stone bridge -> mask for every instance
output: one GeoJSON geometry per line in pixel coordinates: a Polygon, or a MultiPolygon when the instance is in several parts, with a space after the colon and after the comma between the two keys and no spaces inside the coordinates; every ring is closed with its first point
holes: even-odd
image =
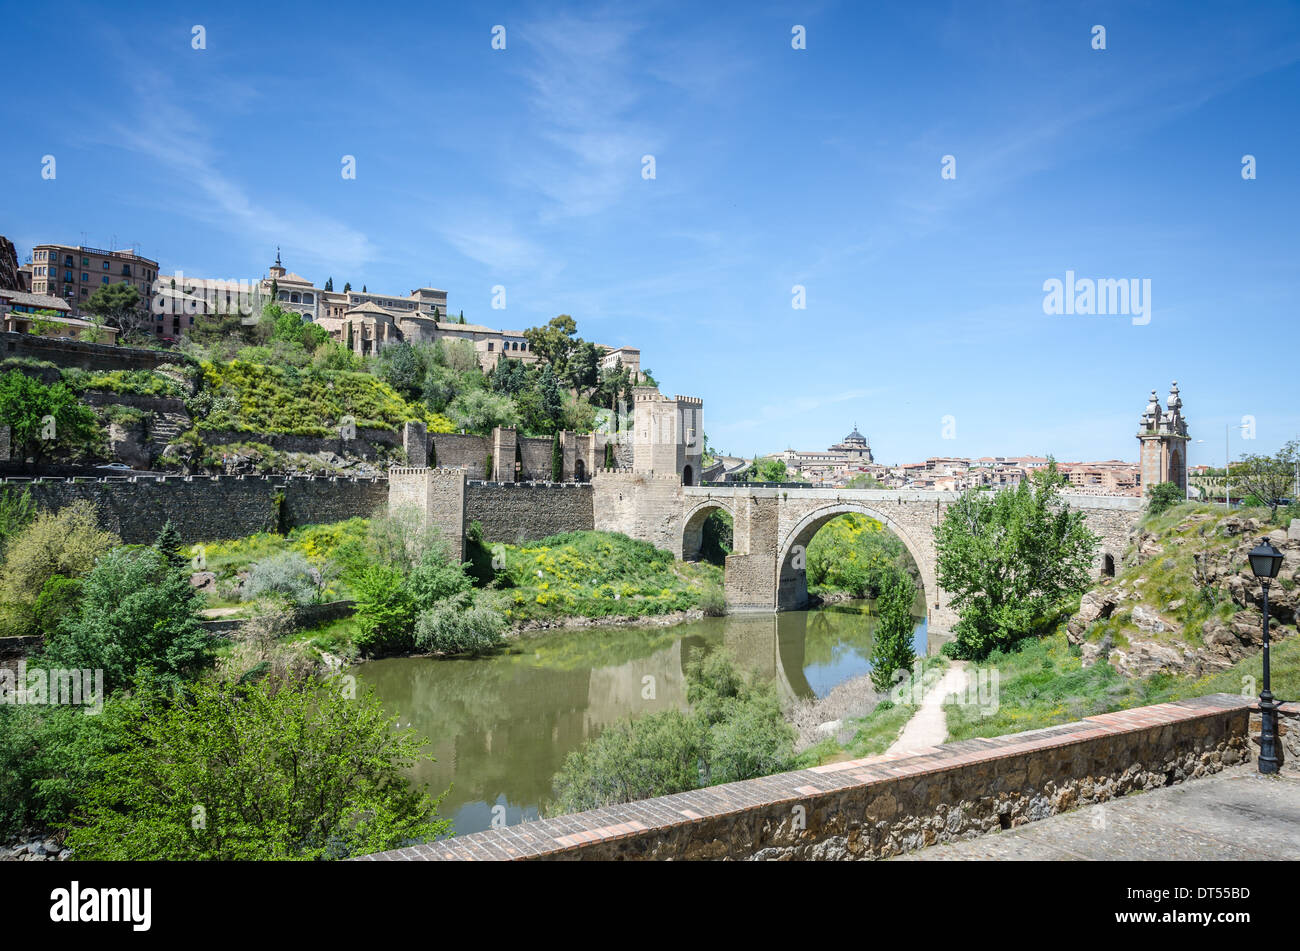
{"type": "MultiPolygon", "coordinates": [[[[803,487],[687,486],[679,475],[625,470],[599,470],[590,483],[557,492],[557,487],[467,482],[464,469],[391,469],[390,505],[416,505],[458,545],[470,520],[481,522],[487,541],[519,542],[566,530],[591,529],[619,532],[646,541],[688,560],[699,556],[705,519],[716,510],[726,511],[733,520],[733,550],[724,564],[726,598],[730,612],[767,612],[798,609],[809,601],[802,554],[817,531],[835,517],[852,511],[877,520],[900,539],[918,567],[927,606],[927,619],[931,632],[950,631],[956,620],[947,595],[937,583],[934,531],[960,493],[916,490],[855,490],[803,487]]],[[[1125,549],[1128,533],[1144,510],[1139,497],[1062,494],[1063,501],[1084,513],[1088,525],[1101,539],[1094,567],[1097,575],[1113,573],[1125,549]]]]}
{"type": "MultiPolygon", "coordinates": [[[[845,513],[858,513],[879,521],[902,541],[920,571],[927,607],[927,620],[932,628],[948,632],[956,622],[947,593],[938,586],[934,534],[948,507],[960,498],[960,493],[916,490],[858,490],[805,487],[687,486],[673,478],[654,474],[602,471],[594,481],[595,527],[642,538],[687,560],[699,556],[705,519],[714,511],[725,510],[733,519],[733,552],[726,559],[725,584],[728,607],[731,612],[792,610],[806,606],[808,598],[803,556],[812,537],[830,520],[845,513]]],[[[1101,538],[1095,562],[1096,575],[1113,573],[1123,553],[1129,532],[1143,511],[1140,497],[1064,494],[1061,499],[1084,513],[1089,528],[1101,538]]]]}

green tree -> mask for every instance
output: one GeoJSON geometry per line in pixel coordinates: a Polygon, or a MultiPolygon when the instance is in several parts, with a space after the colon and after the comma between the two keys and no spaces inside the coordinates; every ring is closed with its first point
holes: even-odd
{"type": "Polygon", "coordinates": [[[873,686],[882,693],[894,683],[896,670],[908,671],[915,660],[913,645],[914,622],[911,609],[915,598],[915,589],[909,576],[897,570],[888,576],[875,604],[878,616],[871,657],[871,675],[873,686]]]}
{"type": "Polygon", "coordinates": [[[343,289],[343,293],[347,293],[351,291],[351,287],[350,282],[345,282],[343,289]]]}
{"type": "Polygon", "coordinates": [[[561,482],[563,479],[563,452],[559,433],[558,432],[553,436],[551,458],[551,482],[561,482]]]}
{"type": "Polygon", "coordinates": [[[188,573],[177,569],[154,547],[138,549],[116,548],[101,556],[82,581],[80,600],[76,609],[46,641],[44,662],[51,667],[103,669],[106,691],[127,687],[141,670],[147,672],[161,684],[172,688],[195,676],[212,661],[209,639],[201,625],[199,613],[205,604],[204,597],[189,582],[188,573]]]}
{"type": "Polygon", "coordinates": [[[89,296],[84,305],[83,310],[100,318],[118,329],[124,342],[131,339],[152,337],[153,318],[147,309],[141,306],[141,297],[136,287],[127,283],[116,283],[102,286],[89,296]]]}
{"type": "Polygon", "coordinates": [[[116,536],[99,528],[97,512],[93,503],[83,499],[74,502],[57,511],[40,511],[20,530],[13,535],[6,546],[4,567],[0,574],[0,630],[15,636],[52,633],[39,627],[41,618],[36,609],[39,598],[53,578],[76,578],[92,569],[99,558],[120,542],[116,536]]]}
{"type": "Polygon", "coordinates": [[[0,425],[9,426],[12,451],[18,458],[30,458],[38,465],[51,453],[57,450],[79,453],[93,450],[100,440],[100,429],[94,413],[89,407],[80,403],[75,393],[62,381],[48,385],[17,370],[0,374],[0,425]]]}
{"type": "Polygon", "coordinates": [[[416,604],[405,584],[405,578],[400,571],[383,564],[375,564],[370,566],[355,582],[355,617],[358,633],[354,640],[357,649],[367,656],[411,650],[414,645],[414,630],[417,614],[416,604]]]}
{"type": "Polygon", "coordinates": [[[328,277],[323,289],[324,291],[329,292],[333,292],[333,285],[332,276],[328,277]]]}
{"type": "Polygon", "coordinates": [[[551,320],[546,326],[530,328],[523,332],[531,350],[561,377],[565,377],[568,373],[570,357],[580,342],[576,337],[576,323],[570,315],[559,315],[551,320]]]}
{"type": "Polygon", "coordinates": [[[395,732],[379,701],[369,691],[354,700],[338,681],[319,684],[310,678],[264,679],[252,685],[206,681],[195,684],[176,702],[153,690],[127,701],[132,708],[123,749],[108,757],[103,773],[88,791],[86,804],[75,815],[66,840],[79,858],[95,860],[302,860],[344,858],[434,838],[450,831],[450,823],[437,816],[438,801],[411,785],[403,773],[422,760],[419,740],[409,731],[395,732]],[[195,806],[201,806],[203,822],[195,822],[195,806]]]}
{"type": "Polygon", "coordinates": [[[952,605],[959,613],[955,644],[959,656],[979,660],[995,649],[1005,649],[1022,638],[1043,633],[1066,597],[1085,589],[1089,583],[1092,558],[1099,540],[1086,526],[1083,513],[1073,510],[1058,497],[1062,480],[1053,460],[1047,470],[1021,483],[1016,489],[994,492],[969,491],[950,507],[936,532],[939,586],[952,594],[952,605]]]}
{"type": "Polygon", "coordinates": [[[560,426],[564,409],[556,374],[548,364],[542,370],[538,380],[538,392],[540,400],[539,409],[547,427],[545,432],[554,432],[560,426]]]}
{"type": "Polygon", "coordinates": [[[1147,512],[1148,516],[1157,516],[1172,507],[1186,500],[1186,493],[1174,482],[1164,482],[1150,486],[1147,493],[1149,499],[1147,512]]]}
{"type": "Polygon", "coordinates": [[[1297,491],[1297,476],[1300,465],[1300,440],[1291,440],[1274,454],[1247,454],[1231,468],[1232,480],[1244,496],[1253,497],[1270,510],[1270,519],[1276,518],[1277,511],[1285,499],[1292,498],[1297,491]]]}

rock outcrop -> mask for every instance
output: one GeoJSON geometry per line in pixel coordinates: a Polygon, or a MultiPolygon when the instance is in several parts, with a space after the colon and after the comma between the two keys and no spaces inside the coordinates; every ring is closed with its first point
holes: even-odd
{"type": "Polygon", "coordinates": [[[1265,537],[1285,555],[1282,569],[1270,588],[1271,637],[1276,640],[1295,635],[1300,593],[1300,519],[1293,520],[1288,531],[1262,524],[1256,518],[1200,512],[1186,516],[1170,529],[1158,532],[1139,526],[1133,534],[1122,574],[1085,593],[1078,611],[1067,624],[1067,639],[1081,646],[1084,667],[1105,660],[1130,677],[1162,672],[1199,676],[1221,670],[1262,649],[1262,587],[1249,568],[1247,553],[1265,537]],[[1163,601],[1155,592],[1169,589],[1168,582],[1158,583],[1153,574],[1188,573],[1182,581],[1189,594],[1163,601]]]}

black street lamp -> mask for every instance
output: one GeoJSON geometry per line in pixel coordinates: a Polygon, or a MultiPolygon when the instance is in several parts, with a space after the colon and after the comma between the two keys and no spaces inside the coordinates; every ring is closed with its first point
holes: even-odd
{"type": "Polygon", "coordinates": [[[1259,771],[1266,774],[1278,772],[1280,763],[1277,753],[1278,707],[1270,688],[1270,655],[1268,593],[1271,580],[1278,575],[1284,556],[1264,538],[1259,545],[1247,554],[1252,571],[1262,584],[1263,594],[1263,681],[1259,704],[1261,712],[1261,749],[1259,759],[1259,771]]]}

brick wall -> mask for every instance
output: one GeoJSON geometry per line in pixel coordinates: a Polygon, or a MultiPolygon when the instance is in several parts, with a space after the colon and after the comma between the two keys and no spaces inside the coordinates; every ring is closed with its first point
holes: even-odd
{"type": "Polygon", "coordinates": [[[601,860],[786,859],[815,860],[872,859],[1020,825],[1080,806],[1205,775],[1250,758],[1248,727],[1250,701],[1231,695],[1216,695],[1119,712],[1015,735],[950,743],[924,754],[869,757],[525,823],[367,856],[357,860],[468,860],[587,859],[601,860]]]}
{"type": "Polygon", "coordinates": [[[0,480],[0,492],[30,490],[39,507],[57,510],[78,499],[88,499],[95,503],[102,527],[117,534],[126,543],[150,543],[170,518],[185,542],[228,539],[263,531],[337,521],[356,516],[369,517],[387,503],[388,481],[274,476],[170,476],[162,478],[0,480]]]}

